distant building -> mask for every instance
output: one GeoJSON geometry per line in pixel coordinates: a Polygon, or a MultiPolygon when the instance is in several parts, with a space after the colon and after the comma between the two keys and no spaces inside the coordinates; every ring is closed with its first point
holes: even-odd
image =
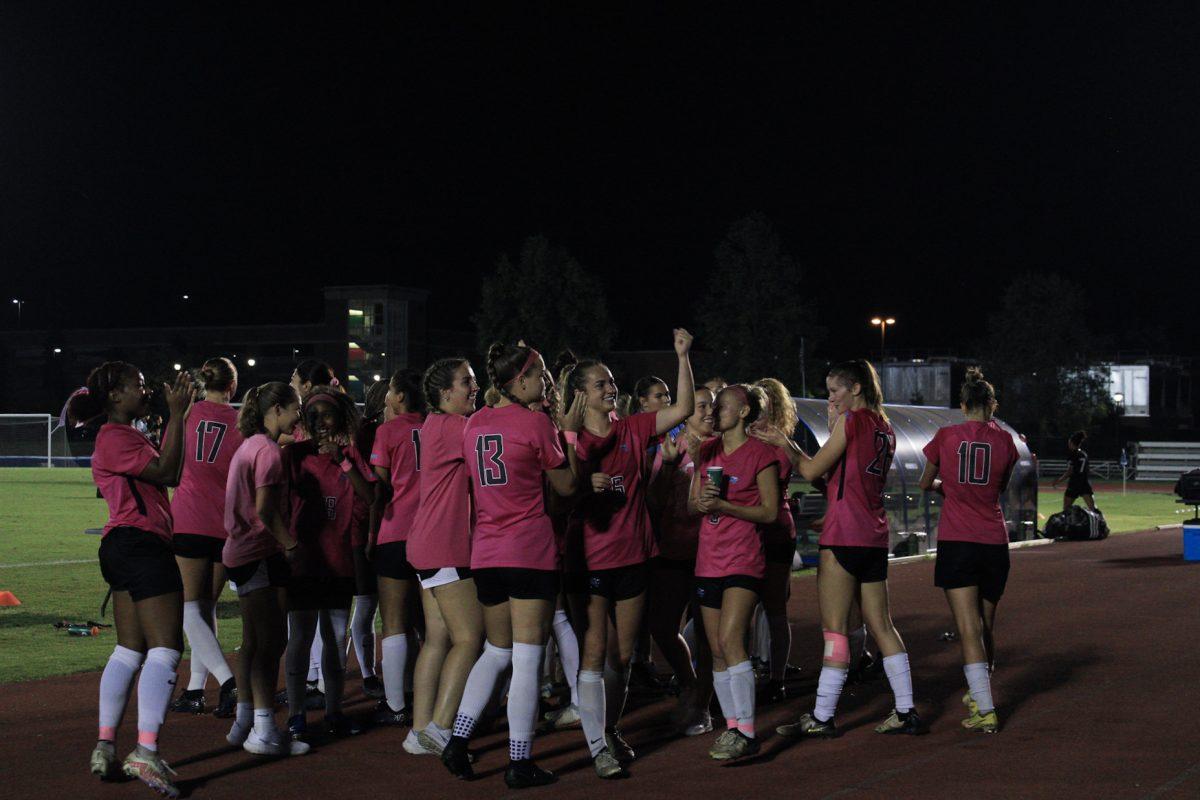
{"type": "Polygon", "coordinates": [[[0,398],[0,408],[9,413],[58,413],[69,393],[82,384],[89,370],[107,359],[127,360],[142,368],[148,381],[165,379],[175,371],[175,364],[196,368],[207,356],[230,356],[238,367],[242,387],[270,380],[288,380],[296,362],[313,357],[328,362],[353,396],[361,398],[366,386],[402,367],[424,368],[431,358],[456,351],[470,356],[471,334],[460,332],[430,332],[426,310],[428,290],[387,285],[333,286],[324,288],[324,311],[320,320],[283,324],[272,324],[18,330],[0,332],[0,372],[10,377],[0,398]]]}

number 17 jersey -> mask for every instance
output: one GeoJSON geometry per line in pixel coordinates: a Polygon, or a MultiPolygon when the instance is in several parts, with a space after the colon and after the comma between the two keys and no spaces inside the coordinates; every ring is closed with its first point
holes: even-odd
{"type": "Polygon", "coordinates": [[[206,535],[222,539],[227,537],[224,523],[227,479],[231,460],[243,441],[237,427],[238,411],[227,404],[200,401],[193,404],[184,425],[183,461],[180,483],[172,494],[171,507],[174,524],[173,533],[206,535]]]}
{"type": "Polygon", "coordinates": [[[938,466],[945,500],[939,520],[937,537],[939,541],[963,541],[984,544],[1008,544],[1008,535],[998,497],[1007,484],[1013,466],[1019,457],[1011,436],[995,422],[968,421],[960,424],[940,428],[923,451],[930,463],[938,466]]]}
{"type": "Polygon", "coordinates": [[[845,413],[843,418],[846,446],[843,456],[833,469],[827,488],[827,510],[819,544],[826,546],[849,546],[887,548],[889,544],[889,530],[883,502],[883,492],[895,449],[895,436],[889,422],[867,408],[845,413]]]}

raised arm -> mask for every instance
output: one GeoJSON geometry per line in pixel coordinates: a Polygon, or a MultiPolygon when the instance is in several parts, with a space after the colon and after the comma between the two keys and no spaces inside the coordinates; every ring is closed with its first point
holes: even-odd
{"type": "Polygon", "coordinates": [[[656,433],[660,435],[670,431],[693,414],[695,401],[694,392],[694,379],[689,354],[693,339],[692,335],[683,328],[674,329],[674,346],[678,360],[677,385],[674,404],[656,412],[656,433]]]}
{"type": "Polygon", "coordinates": [[[170,418],[163,436],[163,446],[159,456],[150,461],[137,476],[140,480],[162,486],[177,486],[181,477],[184,443],[184,424],[193,400],[194,392],[191,376],[186,372],[179,372],[173,386],[165,385],[163,387],[169,410],[170,418]]]}
{"type": "Polygon", "coordinates": [[[553,491],[560,496],[571,496],[578,490],[579,463],[575,445],[576,438],[582,427],[586,405],[584,392],[576,391],[570,407],[557,421],[566,445],[564,451],[568,462],[563,466],[545,471],[545,473],[553,491]]]}
{"type": "Polygon", "coordinates": [[[836,421],[824,446],[813,456],[809,458],[801,454],[801,460],[798,468],[803,478],[809,481],[824,475],[832,469],[845,452],[846,446],[845,417],[841,416],[836,421]]]}

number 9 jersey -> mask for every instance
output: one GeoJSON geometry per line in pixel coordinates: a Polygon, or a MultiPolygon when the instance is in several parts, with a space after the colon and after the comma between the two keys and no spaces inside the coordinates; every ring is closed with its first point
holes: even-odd
{"type": "Polygon", "coordinates": [[[832,470],[827,489],[827,511],[819,542],[821,546],[889,547],[889,530],[883,502],[883,494],[887,476],[895,450],[895,436],[889,422],[868,408],[847,412],[843,417],[846,447],[842,457],[832,470]]]}
{"type": "Polygon", "coordinates": [[[227,404],[200,401],[194,403],[185,422],[181,479],[172,496],[171,505],[175,534],[190,534],[226,538],[224,519],[227,479],[232,458],[244,441],[237,428],[238,411],[227,404]]]}
{"type": "Polygon", "coordinates": [[[940,428],[923,451],[930,463],[938,466],[945,501],[939,520],[937,537],[938,541],[961,541],[1005,545],[1008,541],[1007,530],[998,497],[1006,486],[1013,466],[1018,459],[1018,452],[1011,436],[995,422],[968,421],[961,424],[940,428]]]}

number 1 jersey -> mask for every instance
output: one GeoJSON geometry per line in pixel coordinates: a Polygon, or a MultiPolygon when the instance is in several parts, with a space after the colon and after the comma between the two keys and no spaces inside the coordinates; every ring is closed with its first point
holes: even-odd
{"type": "Polygon", "coordinates": [[[827,491],[827,512],[818,544],[828,546],[850,546],[887,548],[889,544],[889,530],[883,502],[883,494],[887,475],[895,450],[895,436],[889,423],[868,408],[845,413],[843,419],[846,441],[845,453],[833,469],[827,491]]]}
{"type": "Polygon", "coordinates": [[[1019,457],[1011,436],[994,421],[985,422],[968,421],[961,424],[940,428],[923,451],[929,462],[938,466],[945,500],[939,520],[937,537],[939,541],[963,541],[984,544],[1008,544],[1008,535],[998,497],[1007,484],[1013,466],[1019,457]]]}

